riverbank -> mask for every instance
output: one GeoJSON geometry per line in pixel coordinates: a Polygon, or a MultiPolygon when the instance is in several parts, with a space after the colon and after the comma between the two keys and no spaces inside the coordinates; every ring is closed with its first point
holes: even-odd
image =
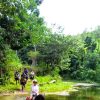
{"type": "MultiPolygon", "coordinates": [[[[53,94],[58,95],[69,96],[71,92],[75,92],[78,91],[78,88],[83,87],[89,87],[94,86],[98,86],[98,84],[94,83],[96,84],[86,83],[76,83],[72,85],[71,84],[70,88],[66,88],[65,90],[56,91],[58,90],[53,91],[53,89],[51,92],[43,91],[41,93],[41,86],[40,89],[40,94],[47,95],[53,95],[51,94],[55,95],[53,94]]],[[[4,92],[0,93],[0,96],[4,96],[15,95],[30,95],[28,90],[27,92],[26,90],[22,92],[21,90],[15,90],[17,91],[14,91],[10,92],[12,91],[4,92]]],[[[71,82],[62,82],[62,84],[67,84],[67,85],[71,82]]],[[[57,84],[58,84],[58,83],[57,82],[57,84]]],[[[53,85],[53,84],[52,83],[52,85],[53,85]]],[[[58,86],[59,88],[59,85],[58,86]]],[[[46,87],[45,86],[45,88],[46,88],[46,87]]]]}
{"type": "MultiPolygon", "coordinates": [[[[74,85],[76,86],[78,84],[79,86],[81,84],[83,87],[80,87],[73,91],[71,90],[68,91],[68,89],[66,93],[66,91],[54,92],[50,92],[42,94],[44,95],[46,100],[67,100],[65,99],[72,100],[74,97],[74,100],[84,100],[82,99],[91,100],[99,100],[100,98],[100,87],[96,87],[92,86],[94,87],[88,87],[87,88],[86,84],[89,86],[89,84],[87,83],[78,83],[74,85]],[[84,84],[84,86],[82,85],[84,84]],[[84,87],[85,85],[86,87],[84,87]]],[[[8,95],[7,96],[3,95],[0,96],[0,100],[25,100],[26,97],[30,95],[25,93],[27,92],[23,92],[23,95],[21,92],[21,94],[18,92],[16,92],[16,93],[8,95]]],[[[91,86],[91,83],[90,85],[91,86]]]]}
{"type": "MultiPolygon", "coordinates": [[[[73,88],[73,85],[76,83],[72,82],[68,82],[58,81],[57,82],[48,84],[45,84],[41,86],[40,84],[39,88],[40,86],[40,93],[45,94],[62,94],[63,91],[64,93],[65,89],[67,94],[69,93],[67,92],[68,90],[73,88]]],[[[21,91],[21,86],[19,84],[15,85],[17,84],[12,84],[11,86],[11,84],[3,86],[1,86],[0,91],[0,95],[28,95],[30,92],[30,87],[32,83],[33,82],[29,81],[28,82],[24,90],[24,92],[21,91]]]]}
{"type": "MultiPolygon", "coordinates": [[[[77,91],[76,86],[78,87],[84,85],[86,86],[87,84],[88,83],[84,84],[82,81],[83,84],[79,84],[79,82],[77,81],[67,81],[69,80],[63,81],[59,76],[53,77],[52,78],[49,74],[48,76],[39,77],[35,77],[38,81],[38,82],[40,89],[40,93],[47,94],[58,94],[65,95],[63,94],[69,95],[69,92],[73,91],[77,91]]],[[[32,84],[32,80],[28,80],[28,81],[24,90],[24,92],[21,91],[21,85],[19,84],[16,85],[15,81],[13,80],[11,81],[9,82],[11,83],[4,85],[0,85],[0,95],[21,95],[26,94],[26,95],[30,93],[31,86],[32,84]]],[[[88,86],[90,84],[89,82],[88,86]]]]}
{"type": "MultiPolygon", "coordinates": [[[[53,92],[62,91],[67,89],[72,88],[72,86],[77,82],[73,82],[69,81],[63,82],[64,81],[60,78],[62,77],[57,76],[55,77],[51,77],[49,74],[48,76],[44,76],[34,77],[38,80],[39,88],[40,86],[40,90],[41,94],[43,92],[53,92]]],[[[15,81],[13,80],[11,80],[10,83],[3,85],[0,86],[0,93],[5,93],[5,92],[9,93],[9,92],[13,93],[17,91],[20,91],[21,89],[21,85],[19,84],[16,85],[15,81]]],[[[30,89],[32,84],[32,80],[29,79],[26,85],[24,90],[28,92],[30,92],[30,89]]]]}

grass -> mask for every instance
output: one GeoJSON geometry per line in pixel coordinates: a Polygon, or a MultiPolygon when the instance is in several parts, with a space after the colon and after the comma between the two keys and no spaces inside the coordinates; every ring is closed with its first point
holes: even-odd
{"type": "Polygon", "coordinates": [[[5,85],[0,85],[0,93],[5,92],[13,92],[20,89],[20,85],[18,84],[19,85],[12,84],[9,84],[5,85]]]}
{"type": "MultiPolygon", "coordinates": [[[[40,76],[35,78],[37,79],[39,84],[43,84],[45,85],[40,86],[40,92],[46,92],[44,93],[49,92],[56,92],[70,89],[71,87],[72,89],[73,84],[77,83],[75,82],[69,82],[71,81],[67,82],[63,82],[60,77],[55,76],[57,77],[52,77],[50,75],[46,76],[40,76]],[[48,84],[47,83],[51,81],[52,80],[58,80],[54,83],[48,84]],[[45,82],[46,84],[44,84],[45,82]]],[[[14,79],[12,82],[6,85],[2,85],[0,86],[0,90],[1,94],[3,92],[13,92],[17,90],[20,90],[21,88],[20,84],[18,84],[16,85],[14,81],[14,79]]],[[[26,91],[30,92],[31,87],[32,83],[31,79],[30,81],[29,79],[26,85],[25,90],[26,91]]]]}
{"type": "Polygon", "coordinates": [[[67,83],[63,82],[56,82],[58,83],[47,84],[41,87],[40,86],[40,91],[43,92],[56,92],[70,89],[71,88],[72,88],[73,83],[71,82],[65,82],[67,83]]]}

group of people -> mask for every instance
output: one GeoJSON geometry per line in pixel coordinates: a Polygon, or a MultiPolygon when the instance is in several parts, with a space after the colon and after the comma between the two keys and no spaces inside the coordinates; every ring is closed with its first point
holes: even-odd
{"type": "Polygon", "coordinates": [[[32,81],[31,92],[30,97],[27,97],[26,100],[45,100],[43,95],[39,94],[39,88],[38,83],[36,79],[34,79],[34,74],[35,76],[34,71],[32,71],[29,73],[28,69],[24,68],[24,70],[20,76],[20,74],[17,70],[14,75],[15,76],[16,84],[19,83],[20,83],[22,87],[22,91],[23,91],[27,82],[28,78],[29,78],[34,81],[32,81]]]}
{"type": "Polygon", "coordinates": [[[24,70],[20,76],[20,73],[17,71],[15,71],[14,76],[16,83],[16,84],[20,83],[22,87],[22,91],[23,91],[27,82],[27,81],[29,77],[32,81],[34,78],[34,74],[35,76],[34,71],[31,71],[30,74],[27,68],[24,68],[24,70]]]}

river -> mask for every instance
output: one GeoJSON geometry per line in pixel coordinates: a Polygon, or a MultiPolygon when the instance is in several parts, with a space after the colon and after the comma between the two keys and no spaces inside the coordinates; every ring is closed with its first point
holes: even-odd
{"type": "MultiPolygon", "coordinates": [[[[69,94],[71,95],[67,96],[55,95],[56,94],[52,95],[46,95],[45,98],[47,100],[100,100],[100,87],[93,87],[91,88],[85,87],[82,88],[78,90],[80,91],[73,92],[69,94]]],[[[19,95],[21,96],[15,95],[11,95],[13,96],[0,96],[0,100],[25,100],[25,99],[27,95],[19,95]]]]}

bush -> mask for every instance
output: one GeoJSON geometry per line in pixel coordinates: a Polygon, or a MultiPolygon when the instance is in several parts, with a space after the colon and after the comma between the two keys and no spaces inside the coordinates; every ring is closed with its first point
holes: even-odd
{"type": "Polygon", "coordinates": [[[71,74],[71,78],[72,77],[75,79],[82,80],[86,80],[84,81],[89,80],[95,80],[96,75],[96,71],[89,68],[80,67],[80,69],[76,71],[75,71],[71,74]]]}
{"type": "Polygon", "coordinates": [[[96,72],[95,81],[100,82],[100,65],[96,68],[96,72]]]}
{"type": "Polygon", "coordinates": [[[21,68],[22,66],[21,62],[16,53],[16,52],[8,48],[5,50],[5,56],[6,54],[5,61],[5,69],[9,70],[13,70],[21,68]]]}

